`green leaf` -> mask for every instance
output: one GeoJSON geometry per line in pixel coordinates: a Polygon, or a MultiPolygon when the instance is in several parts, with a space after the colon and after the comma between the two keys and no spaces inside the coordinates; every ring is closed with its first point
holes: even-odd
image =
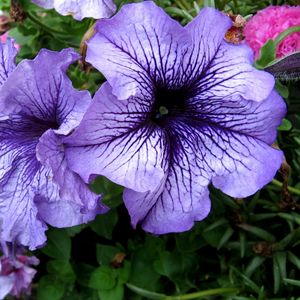
{"type": "Polygon", "coordinates": [[[276,46],[273,40],[271,39],[269,40],[268,40],[260,50],[260,54],[259,58],[255,63],[256,67],[260,69],[262,69],[268,65],[270,63],[275,60],[276,56],[276,46]]]}
{"type": "Polygon", "coordinates": [[[255,256],[250,262],[247,267],[245,271],[245,275],[250,278],[252,275],[261,265],[266,259],[265,257],[257,256],[255,256]]]}
{"type": "Polygon", "coordinates": [[[120,250],[119,248],[107,245],[97,244],[96,247],[96,254],[97,260],[100,265],[109,265],[112,260],[116,254],[120,252],[120,250]]]}
{"type": "Polygon", "coordinates": [[[281,125],[277,128],[280,131],[288,131],[292,129],[292,125],[290,121],[284,118],[282,121],[281,125]]]}
{"type": "Polygon", "coordinates": [[[128,282],[128,281],[130,274],[131,269],[131,265],[128,261],[124,261],[123,266],[115,270],[118,274],[118,278],[119,282],[123,284],[128,282]]]}
{"type": "Polygon", "coordinates": [[[221,248],[228,242],[232,235],[233,235],[234,231],[231,227],[227,227],[227,228],[219,242],[217,249],[219,250],[221,248]]]}
{"type": "Polygon", "coordinates": [[[112,209],[108,213],[100,215],[97,216],[95,220],[91,223],[90,224],[91,229],[100,236],[104,237],[107,239],[112,239],[112,234],[115,226],[118,220],[118,216],[116,210],[112,209]]]}
{"type": "Polygon", "coordinates": [[[287,256],[288,260],[292,263],[300,270],[300,260],[297,256],[292,253],[293,252],[288,251],[288,255],[287,256]]]}
{"type": "Polygon", "coordinates": [[[42,252],[51,257],[54,258],[61,260],[69,260],[71,252],[71,242],[70,238],[66,232],[64,230],[60,229],[52,229],[47,232],[47,236],[48,238],[46,247],[42,248],[42,252]]]}
{"type": "Polygon", "coordinates": [[[117,275],[112,268],[105,266],[101,266],[92,272],[89,283],[89,286],[94,289],[101,290],[107,290],[112,289],[115,287],[116,283],[116,279],[117,275]]]}
{"type": "Polygon", "coordinates": [[[68,283],[74,283],[76,276],[73,270],[72,265],[68,262],[70,261],[60,260],[52,260],[47,263],[47,271],[52,274],[54,275],[62,281],[68,283]]]}
{"type": "Polygon", "coordinates": [[[64,283],[59,280],[56,280],[55,276],[48,275],[43,277],[42,277],[38,284],[37,293],[37,300],[58,300],[62,299],[65,291],[64,283]]]}
{"type": "Polygon", "coordinates": [[[274,255],[273,258],[273,281],[274,283],[273,288],[274,294],[277,294],[280,288],[281,280],[281,278],[279,266],[277,261],[274,255]]]}
{"type": "Polygon", "coordinates": [[[287,278],[285,278],[282,280],[286,283],[291,284],[289,285],[299,286],[300,288],[300,280],[296,280],[287,278]]]}
{"type": "Polygon", "coordinates": [[[262,229],[258,227],[247,224],[238,224],[237,226],[254,235],[267,241],[271,242],[275,242],[275,236],[265,230],[262,229]]]}
{"type": "Polygon", "coordinates": [[[107,290],[99,290],[98,293],[100,300],[123,300],[124,293],[124,289],[123,284],[119,283],[113,289],[107,290]]]}

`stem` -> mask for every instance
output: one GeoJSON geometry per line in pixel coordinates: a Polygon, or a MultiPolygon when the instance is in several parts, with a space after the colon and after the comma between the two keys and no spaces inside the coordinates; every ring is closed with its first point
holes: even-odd
{"type": "Polygon", "coordinates": [[[239,291],[239,289],[235,288],[218,288],[216,289],[206,290],[204,291],[187,294],[178,296],[169,296],[164,299],[165,300],[187,300],[196,299],[200,297],[204,297],[216,295],[221,295],[234,293],[238,293],[239,291]]]}
{"type": "MultiPolygon", "coordinates": [[[[296,188],[288,186],[287,188],[290,192],[300,196],[300,190],[296,188]]],[[[276,186],[281,188],[283,185],[284,184],[279,181],[275,179],[273,179],[272,181],[272,185],[273,184],[276,186]]]]}
{"type": "Polygon", "coordinates": [[[66,36],[66,35],[64,32],[54,29],[51,28],[39,21],[36,17],[29,13],[27,13],[27,16],[30,20],[38,25],[45,31],[56,39],[62,42],[66,43],[70,46],[74,48],[79,48],[79,45],[73,43],[65,40],[57,36],[57,35],[66,36]]]}
{"type": "Polygon", "coordinates": [[[47,32],[53,34],[51,33],[56,33],[61,35],[65,35],[65,33],[49,27],[41,22],[34,16],[30,13],[28,11],[27,16],[28,18],[35,23],[45,30],[47,32]]]}
{"type": "Polygon", "coordinates": [[[274,40],[275,46],[276,46],[284,39],[289,35],[293,33],[298,32],[300,31],[300,26],[294,26],[289,28],[283,32],[274,40]]]}

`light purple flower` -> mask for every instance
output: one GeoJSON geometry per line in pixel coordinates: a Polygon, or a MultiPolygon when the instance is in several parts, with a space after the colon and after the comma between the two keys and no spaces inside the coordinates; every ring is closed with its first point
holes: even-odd
{"type": "Polygon", "coordinates": [[[15,58],[17,53],[17,49],[14,45],[14,43],[13,39],[9,38],[7,38],[5,42],[0,41],[0,88],[7,79],[9,75],[14,69],[16,65],[15,64],[15,58]]]}
{"type": "Polygon", "coordinates": [[[108,18],[115,12],[116,8],[115,4],[114,4],[113,0],[32,0],[32,2],[46,9],[50,9],[55,8],[60,14],[65,15],[71,15],[77,20],[81,20],[86,17],[91,17],[97,19],[104,18],[108,18]]]}
{"type": "Polygon", "coordinates": [[[211,208],[208,187],[210,183],[232,197],[246,197],[256,192],[272,179],[282,161],[282,152],[271,147],[276,137],[276,128],[281,122],[286,110],[283,100],[274,90],[274,78],[269,74],[252,68],[253,54],[247,46],[228,44],[224,39],[225,32],[231,27],[231,20],[220,12],[210,8],[203,9],[195,19],[184,28],[151,1],[141,3],[125,5],[118,14],[108,20],[98,20],[95,36],[88,43],[87,60],[106,76],[107,81],[98,92],[77,130],[64,141],[68,144],[67,157],[71,168],[77,172],[88,182],[93,174],[105,175],[111,180],[126,187],[124,194],[124,202],[130,214],[133,226],[140,222],[145,230],[157,234],[189,230],[195,221],[201,220],[207,216],[211,208]]]}
{"type": "Polygon", "coordinates": [[[30,294],[31,288],[31,283],[37,271],[31,267],[31,265],[35,266],[39,264],[39,260],[34,256],[30,257],[23,255],[18,255],[15,257],[8,257],[4,256],[0,257],[0,299],[2,299],[9,294],[16,297],[19,297],[23,294],[30,294]]]}
{"type": "Polygon", "coordinates": [[[46,239],[44,232],[47,228],[46,223],[56,227],[68,227],[87,222],[93,219],[97,213],[102,213],[108,210],[100,204],[99,196],[90,191],[86,185],[77,174],[70,170],[67,164],[62,143],[62,137],[68,135],[79,123],[91,100],[88,92],[75,90],[66,74],[66,70],[71,63],[78,59],[79,55],[69,48],[58,53],[42,49],[35,59],[22,61],[10,75],[2,87],[0,98],[0,111],[8,117],[0,122],[0,238],[5,241],[12,242],[27,246],[32,249],[42,245],[46,239]]]}

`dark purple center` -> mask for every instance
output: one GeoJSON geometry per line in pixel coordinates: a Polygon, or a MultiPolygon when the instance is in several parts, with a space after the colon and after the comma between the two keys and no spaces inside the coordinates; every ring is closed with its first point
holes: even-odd
{"type": "Polygon", "coordinates": [[[160,127],[164,127],[167,126],[169,120],[173,120],[178,117],[184,114],[187,108],[187,100],[189,99],[189,95],[187,90],[182,88],[178,89],[171,89],[164,87],[158,87],[155,92],[155,99],[153,107],[151,114],[151,119],[154,123],[160,127]]]}

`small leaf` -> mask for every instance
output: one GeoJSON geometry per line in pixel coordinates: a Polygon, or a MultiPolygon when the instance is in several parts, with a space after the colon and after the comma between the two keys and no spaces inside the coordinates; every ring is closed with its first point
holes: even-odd
{"type": "Polygon", "coordinates": [[[97,260],[100,265],[106,265],[108,266],[116,254],[120,252],[120,250],[119,248],[107,245],[96,244],[96,254],[97,260]]]}
{"type": "Polygon", "coordinates": [[[274,236],[268,232],[258,227],[253,226],[248,224],[239,224],[237,226],[249,232],[258,237],[270,242],[274,242],[276,240],[274,236]]]}
{"type": "Polygon", "coordinates": [[[124,296],[124,288],[122,284],[120,283],[113,288],[114,289],[106,290],[99,290],[98,293],[100,300],[122,300],[124,296]]]}
{"type": "Polygon", "coordinates": [[[299,286],[300,288],[300,280],[297,280],[285,278],[283,280],[284,282],[292,285],[299,286]]]}
{"type": "Polygon", "coordinates": [[[102,266],[93,271],[90,278],[89,285],[92,288],[100,290],[107,290],[112,289],[115,287],[116,283],[116,275],[113,269],[110,268],[106,266],[102,266]]]}
{"type": "Polygon", "coordinates": [[[63,282],[67,283],[71,283],[71,284],[75,281],[76,277],[74,272],[72,266],[69,261],[63,260],[52,260],[47,263],[47,271],[52,274],[56,276],[58,278],[63,282]]]}
{"type": "Polygon", "coordinates": [[[262,69],[268,65],[270,63],[275,60],[276,54],[276,47],[274,42],[271,38],[270,40],[268,40],[260,50],[260,54],[259,58],[255,63],[257,68],[262,69]]]}
{"type": "Polygon", "coordinates": [[[287,131],[291,130],[292,126],[291,122],[288,120],[284,118],[282,121],[281,125],[278,128],[279,131],[287,131]]]}
{"type": "Polygon", "coordinates": [[[220,241],[217,248],[218,250],[224,246],[228,241],[231,237],[233,235],[234,231],[231,227],[227,227],[226,232],[225,230],[224,234],[220,240],[220,241]]]}
{"type": "Polygon", "coordinates": [[[295,255],[293,253],[289,251],[287,256],[288,260],[292,263],[300,270],[300,259],[295,255]]]}
{"type": "Polygon", "coordinates": [[[250,278],[252,275],[266,259],[265,257],[257,256],[255,256],[248,265],[244,274],[250,278]]]}
{"type": "Polygon", "coordinates": [[[275,258],[275,255],[273,258],[273,273],[274,289],[274,294],[277,294],[280,288],[281,277],[280,274],[279,266],[275,258]]]}
{"type": "Polygon", "coordinates": [[[65,291],[64,283],[58,280],[56,280],[54,276],[48,275],[43,277],[42,277],[38,284],[37,293],[37,299],[40,300],[58,300],[62,299],[65,291]]]}
{"type": "Polygon", "coordinates": [[[66,232],[64,230],[60,229],[52,229],[48,231],[47,235],[48,239],[47,244],[42,250],[45,254],[53,258],[60,259],[69,260],[71,252],[71,242],[70,238],[66,232]]]}
{"type": "Polygon", "coordinates": [[[100,236],[104,237],[107,239],[112,239],[112,236],[113,230],[118,220],[118,216],[117,211],[113,209],[108,212],[108,213],[100,215],[98,215],[94,221],[90,224],[91,229],[100,236]]]}

